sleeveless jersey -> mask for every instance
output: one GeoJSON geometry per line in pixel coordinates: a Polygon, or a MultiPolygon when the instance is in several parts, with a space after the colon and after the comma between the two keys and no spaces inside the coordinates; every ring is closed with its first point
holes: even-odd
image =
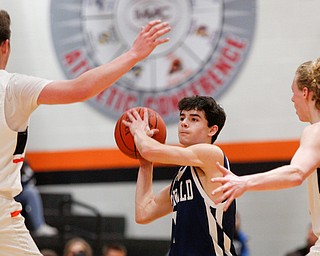
{"type": "Polygon", "coordinates": [[[315,170],[307,179],[307,185],[309,202],[309,206],[312,225],[313,230],[314,234],[319,238],[315,244],[310,250],[311,253],[307,255],[320,255],[320,243],[319,239],[320,235],[320,191],[320,168],[318,168],[316,172],[315,170]]]}
{"type": "MultiPolygon", "coordinates": [[[[235,200],[230,206],[226,212],[223,211],[224,203],[216,205],[208,196],[204,190],[201,184],[194,167],[187,166],[181,168],[172,183],[170,192],[172,205],[173,205],[171,246],[169,256],[214,256],[237,255],[233,246],[233,240],[235,229],[235,221],[236,205],[235,200]]],[[[228,168],[228,161],[225,157],[225,167],[228,168]]]]}

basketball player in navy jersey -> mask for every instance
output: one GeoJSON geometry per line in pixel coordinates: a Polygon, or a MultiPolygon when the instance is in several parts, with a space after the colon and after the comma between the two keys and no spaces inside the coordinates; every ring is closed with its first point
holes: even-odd
{"type": "Polygon", "coordinates": [[[193,96],[181,100],[178,105],[180,112],[180,120],[178,126],[179,141],[183,146],[163,145],[150,137],[157,131],[149,129],[148,122],[148,113],[145,108],[143,119],[135,110],[128,113],[130,120],[122,122],[129,127],[137,147],[143,158],[140,163],[136,189],[136,222],[142,224],[148,223],[172,212],[172,227],[171,244],[169,256],[213,256],[236,255],[233,245],[233,240],[235,229],[235,216],[236,206],[234,201],[227,211],[223,212],[224,203],[215,204],[213,200],[221,195],[212,196],[210,192],[220,185],[211,183],[211,178],[221,176],[215,164],[217,161],[229,169],[228,160],[221,149],[213,144],[224,125],[226,117],[224,110],[220,107],[212,97],[200,96],[193,96]],[[182,166],[173,181],[158,193],[154,194],[152,188],[153,162],[182,166]]]}
{"type": "Polygon", "coordinates": [[[306,180],[308,189],[309,207],[313,231],[318,238],[317,242],[311,248],[307,256],[320,256],[320,198],[319,194],[320,182],[320,58],[314,61],[308,61],[300,65],[297,70],[291,87],[293,95],[291,99],[293,103],[300,121],[311,123],[303,131],[300,141],[300,145],[298,149],[291,160],[290,164],[262,173],[238,177],[218,164],[219,169],[223,173],[224,177],[217,177],[212,180],[215,184],[224,184],[212,191],[212,195],[220,194],[220,197],[215,197],[215,202],[218,203],[226,200],[225,210],[232,204],[234,199],[239,197],[247,191],[276,190],[288,188],[300,185],[306,180]]]}

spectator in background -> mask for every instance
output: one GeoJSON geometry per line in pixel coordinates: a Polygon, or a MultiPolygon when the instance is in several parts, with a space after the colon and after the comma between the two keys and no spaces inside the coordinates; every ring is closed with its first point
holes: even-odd
{"type": "Polygon", "coordinates": [[[246,234],[241,230],[241,223],[240,216],[238,212],[236,212],[236,222],[235,226],[236,230],[234,240],[234,245],[236,252],[238,256],[249,256],[249,251],[247,241],[248,243],[248,238],[246,234]]]}
{"type": "Polygon", "coordinates": [[[40,251],[43,256],[58,256],[58,255],[54,250],[50,249],[43,249],[40,251]]]}
{"type": "Polygon", "coordinates": [[[293,251],[286,254],[285,256],[304,256],[308,254],[310,250],[311,247],[315,244],[317,240],[317,236],[314,233],[312,229],[312,228],[311,224],[308,229],[306,240],[306,242],[304,246],[297,249],[293,251]]]}
{"type": "Polygon", "coordinates": [[[59,234],[57,229],[46,224],[43,212],[43,208],[42,199],[39,192],[38,188],[35,186],[36,182],[33,171],[28,164],[27,160],[25,160],[22,166],[21,171],[21,181],[23,190],[19,195],[15,197],[16,201],[21,203],[23,207],[24,211],[24,216],[26,220],[31,226],[32,233],[36,236],[53,236],[59,234]]]}
{"type": "Polygon", "coordinates": [[[78,237],[77,237],[70,239],[65,245],[63,255],[64,256],[93,256],[93,251],[91,246],[85,239],[78,237]]]}
{"type": "Polygon", "coordinates": [[[127,254],[127,250],[125,246],[119,243],[111,243],[113,244],[108,244],[103,247],[102,252],[102,256],[126,256],[127,254]]]}

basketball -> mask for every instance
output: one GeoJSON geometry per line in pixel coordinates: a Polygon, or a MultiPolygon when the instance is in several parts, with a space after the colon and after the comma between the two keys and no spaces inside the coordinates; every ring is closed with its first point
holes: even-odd
{"type": "MultiPolygon", "coordinates": [[[[118,147],[123,153],[131,158],[137,159],[141,157],[135,145],[133,136],[131,134],[129,128],[122,123],[122,120],[129,120],[128,116],[126,111],[118,120],[115,126],[114,135],[115,140],[118,147]]],[[[166,125],[161,116],[157,112],[150,108],[147,108],[149,120],[148,121],[150,129],[159,129],[159,133],[155,134],[151,137],[161,143],[165,143],[166,137],[166,125]]],[[[144,115],[144,107],[136,107],[127,111],[130,111],[136,109],[142,119],[144,115]]]]}

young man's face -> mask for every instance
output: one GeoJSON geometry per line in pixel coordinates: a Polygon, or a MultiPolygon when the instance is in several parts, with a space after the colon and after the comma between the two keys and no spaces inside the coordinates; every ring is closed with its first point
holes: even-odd
{"type": "Polygon", "coordinates": [[[209,128],[207,124],[207,120],[203,111],[193,110],[185,111],[187,110],[182,110],[180,114],[180,119],[178,127],[178,135],[180,143],[185,146],[189,146],[194,144],[205,143],[211,143],[211,138],[212,128],[209,128]]]}
{"type": "Polygon", "coordinates": [[[308,115],[306,113],[306,99],[304,95],[305,92],[304,91],[299,89],[297,83],[297,77],[296,75],[292,83],[291,89],[293,94],[291,100],[294,104],[295,110],[296,108],[296,113],[298,116],[300,120],[300,121],[305,122],[309,121],[308,115]]]}

